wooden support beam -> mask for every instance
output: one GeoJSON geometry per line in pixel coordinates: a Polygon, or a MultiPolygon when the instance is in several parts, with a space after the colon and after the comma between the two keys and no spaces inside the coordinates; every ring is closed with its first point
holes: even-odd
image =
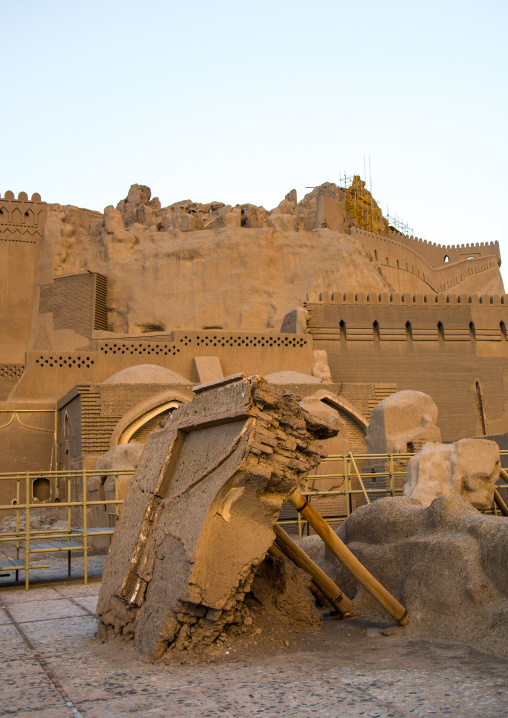
{"type": "Polygon", "coordinates": [[[494,499],[495,503],[503,515],[508,517],[508,507],[501,496],[496,488],[494,488],[494,499]]]}
{"type": "Polygon", "coordinates": [[[359,582],[388,612],[400,625],[405,625],[409,619],[409,615],[407,611],[390,593],[361,563],[335,533],[308,501],[299,492],[295,492],[289,499],[292,504],[309,523],[338,559],[359,582]]]}
{"type": "Polygon", "coordinates": [[[275,547],[300,568],[309,573],[317,587],[336,610],[344,617],[352,614],[353,608],[351,601],[341,590],[327,575],[303,550],[285,531],[282,527],[276,524],[274,528],[276,536],[275,547]]]}

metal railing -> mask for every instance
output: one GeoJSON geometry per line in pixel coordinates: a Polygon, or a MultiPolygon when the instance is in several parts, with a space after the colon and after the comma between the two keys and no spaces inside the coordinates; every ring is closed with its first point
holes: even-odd
{"type": "MultiPolygon", "coordinates": [[[[30,588],[30,570],[46,568],[50,565],[32,564],[31,559],[34,555],[56,552],[68,552],[68,576],[71,571],[71,557],[74,552],[83,553],[84,569],[83,583],[88,583],[88,554],[90,550],[89,538],[99,536],[108,536],[110,540],[116,526],[123,501],[119,491],[119,478],[133,476],[134,470],[114,470],[31,471],[0,474],[0,494],[6,494],[2,489],[3,482],[10,482],[11,503],[0,505],[0,520],[3,512],[8,512],[14,519],[12,530],[5,530],[0,522],[0,550],[3,544],[9,545],[16,558],[0,558],[0,571],[16,571],[16,580],[20,571],[25,571],[25,588],[30,588]],[[45,528],[31,526],[32,518],[49,509],[65,511],[65,518],[59,527],[45,528]],[[109,490],[110,499],[104,493],[97,499],[91,499],[87,482],[99,477],[102,485],[108,477],[114,480],[114,491],[109,490]],[[44,478],[50,485],[50,495],[46,501],[33,496],[34,482],[44,478]],[[104,508],[108,526],[90,525],[90,511],[99,506],[104,508]]],[[[381,497],[401,495],[406,474],[407,461],[415,454],[349,454],[328,456],[318,467],[320,471],[306,477],[301,492],[317,509],[328,523],[337,526],[357,508],[381,497]]],[[[279,523],[297,528],[299,538],[311,532],[309,525],[293,507],[286,503],[279,518],[279,523]]],[[[508,485],[503,480],[496,485],[498,489],[507,489],[508,485]]],[[[498,514],[495,504],[489,513],[498,514]]],[[[501,451],[501,456],[508,456],[508,451],[501,451]]]]}
{"type": "Polygon", "coordinates": [[[0,524],[0,547],[6,543],[15,549],[15,559],[0,559],[0,574],[4,571],[15,571],[17,580],[19,571],[25,571],[25,586],[28,591],[30,583],[30,570],[48,568],[50,565],[32,564],[30,559],[35,554],[44,554],[56,552],[68,552],[68,577],[71,571],[71,556],[73,552],[83,552],[84,570],[84,583],[88,583],[88,553],[90,549],[88,540],[90,536],[112,536],[119,514],[119,508],[123,501],[119,495],[118,480],[120,476],[133,476],[134,470],[117,470],[30,471],[0,474],[0,491],[3,495],[2,486],[3,482],[10,482],[12,491],[15,495],[10,504],[0,504],[0,512],[14,513],[14,525],[11,530],[5,530],[0,524]],[[114,477],[114,498],[110,499],[103,497],[98,500],[90,500],[86,481],[94,477],[114,477]],[[49,528],[36,528],[31,525],[31,520],[43,510],[47,514],[49,509],[65,510],[64,526],[49,528]],[[94,506],[113,506],[114,510],[108,517],[108,526],[100,527],[88,525],[88,509],[94,506]],[[50,498],[42,501],[33,495],[34,484],[39,478],[49,482],[50,498]],[[20,551],[24,551],[24,559],[20,558],[20,551]]]}
{"type": "MultiPolygon", "coordinates": [[[[402,488],[407,472],[407,463],[414,453],[396,454],[356,454],[350,453],[341,455],[331,455],[324,459],[318,468],[322,472],[331,464],[334,469],[333,473],[319,473],[310,474],[305,478],[301,493],[310,502],[314,501],[316,507],[328,523],[337,525],[344,521],[356,508],[380,497],[402,495],[402,488]],[[323,499],[323,507],[316,506],[323,499]]],[[[299,538],[310,531],[309,523],[288,503],[281,513],[279,523],[286,525],[297,525],[299,538]]]]}

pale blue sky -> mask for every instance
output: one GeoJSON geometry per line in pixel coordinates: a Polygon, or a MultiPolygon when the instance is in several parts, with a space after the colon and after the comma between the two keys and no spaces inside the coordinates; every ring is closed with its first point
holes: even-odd
{"type": "Polygon", "coordinates": [[[508,290],[507,151],[507,66],[508,4],[506,0],[420,2],[326,1],[193,2],[109,0],[80,2],[0,1],[2,34],[0,57],[2,67],[0,121],[2,150],[0,190],[39,192],[48,202],[68,203],[100,210],[124,197],[133,182],[148,184],[164,205],[189,197],[197,201],[252,202],[272,209],[293,186],[301,199],[307,186],[337,180],[342,172],[363,174],[364,156],[371,157],[373,194],[381,205],[408,222],[417,235],[443,244],[499,239],[505,261],[505,283],[508,290]]]}

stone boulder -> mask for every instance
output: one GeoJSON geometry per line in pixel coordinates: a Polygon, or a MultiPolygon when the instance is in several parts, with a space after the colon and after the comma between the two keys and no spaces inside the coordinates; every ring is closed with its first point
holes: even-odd
{"type": "Polygon", "coordinates": [[[400,453],[410,453],[419,449],[425,442],[439,442],[441,438],[440,430],[436,425],[438,410],[436,405],[430,396],[422,392],[405,390],[393,394],[383,400],[372,409],[370,423],[365,437],[369,454],[400,453]]]}
{"type": "Polygon", "coordinates": [[[464,439],[450,444],[429,443],[424,445],[420,451],[409,460],[407,477],[403,490],[403,496],[417,499],[425,506],[429,506],[436,497],[453,494],[462,496],[477,509],[488,510],[492,505],[494,497],[494,488],[500,473],[500,455],[498,445],[493,441],[478,439],[464,439]]]}
{"type": "MultiPolygon", "coordinates": [[[[434,500],[429,507],[423,507],[418,500],[404,497],[383,498],[354,511],[336,532],[365,567],[409,610],[412,619],[405,630],[466,643],[478,649],[501,654],[508,652],[508,518],[482,514],[461,496],[443,496],[434,500]]],[[[327,549],[325,570],[353,601],[355,610],[367,615],[383,617],[379,606],[327,549]]]]}

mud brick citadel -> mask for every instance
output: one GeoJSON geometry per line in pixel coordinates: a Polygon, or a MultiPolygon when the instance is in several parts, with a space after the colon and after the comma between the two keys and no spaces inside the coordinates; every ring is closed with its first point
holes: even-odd
{"type": "MultiPolygon", "coordinates": [[[[346,428],[334,441],[333,451],[365,451],[365,433],[373,406],[396,390],[413,389],[430,394],[438,406],[443,441],[507,432],[508,414],[505,397],[508,378],[508,304],[499,269],[501,259],[497,240],[441,246],[403,234],[388,222],[358,176],[338,186],[327,182],[298,201],[294,190],[272,211],[249,204],[234,207],[218,202],[203,204],[186,200],[163,208],[147,186],[133,185],[125,199],[101,212],[46,203],[37,195],[5,193],[0,199],[0,472],[13,471],[90,468],[108,449],[119,444],[143,443],[170,411],[193,398],[192,386],[239,372],[255,373],[302,396],[314,395],[320,386],[334,395],[346,428]]],[[[58,486],[51,486],[49,499],[57,498],[58,486]]]]}

